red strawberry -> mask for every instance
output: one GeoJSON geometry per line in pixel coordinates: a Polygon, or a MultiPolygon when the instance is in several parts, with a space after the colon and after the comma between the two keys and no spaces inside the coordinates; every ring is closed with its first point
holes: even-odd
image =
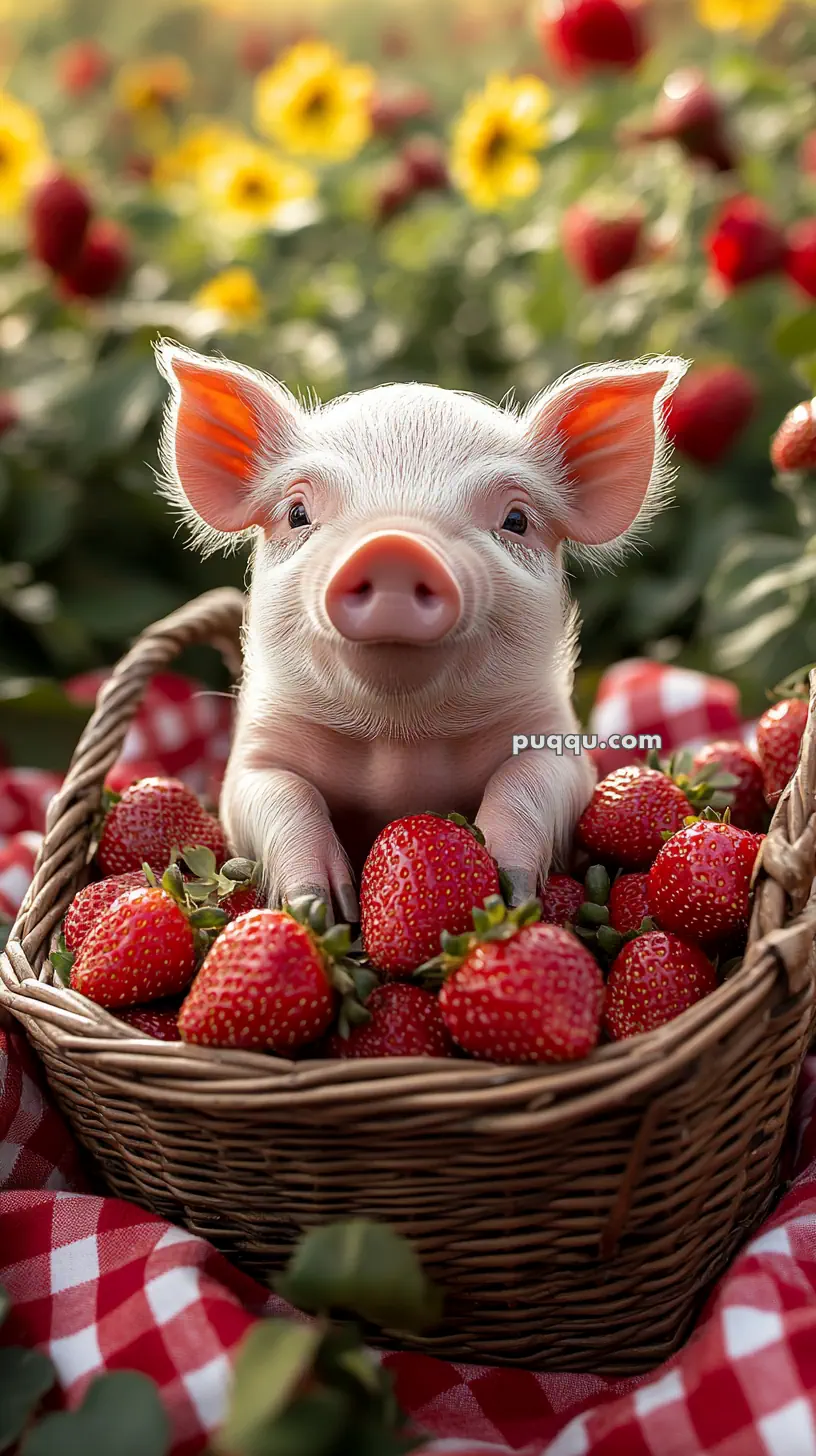
{"type": "Polygon", "coordinates": [[[652,1030],[669,1022],[716,988],[717,978],[714,966],[698,946],[686,942],[677,935],[657,931],[642,935],[627,944],[614,961],[607,984],[604,1020],[604,1028],[613,1040],[620,1040],[652,1030]]]}
{"type": "Polygon", "coordinates": [[[725,113],[720,99],[711,88],[704,74],[695,68],[678,70],[666,78],[658,98],[650,126],[629,133],[636,140],[675,140],[690,158],[710,162],[718,172],[735,168],[736,159],[725,132],[725,113]]]}
{"type": "Polygon", "coordinates": [[[98,86],[107,76],[110,70],[110,60],[108,54],[94,39],[72,41],[59,52],[57,67],[58,80],[61,87],[67,94],[74,96],[82,95],[98,86]]]}
{"type": "Polygon", "coordinates": [[[89,194],[84,186],[65,173],[55,173],[44,180],[32,193],[29,203],[30,248],[33,256],[58,274],[76,262],[86,237],[92,213],[92,206],[89,194]]]}
{"type": "Polygon", "coordinates": [[[381,832],[368,854],[361,877],[360,902],[362,938],[369,959],[377,969],[396,976],[412,971],[438,951],[442,930],[456,935],[470,929],[472,908],[500,890],[497,866],[483,845],[459,815],[453,820],[430,814],[420,814],[394,821],[381,832]]]}
{"type": "Polygon", "coordinates": [[[762,766],[765,795],[768,804],[775,804],[796,769],[802,738],[808,717],[808,704],[802,699],[794,698],[780,701],[767,710],[758,722],[756,733],[758,755],[762,766]]]}
{"type": "Polygon", "coordinates": [[[771,449],[771,462],[779,472],[811,470],[816,468],[816,399],[801,403],[788,413],[773,438],[771,449]]]}
{"type": "Polygon", "coordinates": [[[750,908],[750,882],[759,847],[757,836],[727,823],[701,819],[676,833],[664,844],[649,872],[649,901],[661,927],[666,931],[708,944],[715,944],[740,931],[748,921],[750,908]]]}
{"type": "Polygon", "coordinates": [[[726,202],[717,215],[706,240],[706,249],[713,270],[728,287],[735,287],[781,269],[785,261],[787,248],[783,231],[769,216],[766,209],[757,199],[744,195],[733,198],[726,202]]]}
{"type": "Polygon", "coordinates": [[[765,803],[762,768],[758,760],[745,743],[738,740],[718,740],[707,745],[696,753],[693,760],[693,771],[719,766],[723,772],[734,776],[739,782],[730,792],[734,795],[730,804],[730,821],[739,828],[754,831],[760,830],[765,820],[765,803]]]}
{"type": "Polygon", "coordinates": [[[140,870],[119,875],[115,875],[87,885],[75,896],[65,916],[63,932],[67,948],[75,952],[79,950],[91,929],[97,921],[123,893],[135,888],[145,888],[147,883],[144,873],[140,870]]]}
{"type": "MultiPolygon", "coordinates": [[[[287,911],[256,909],[227,924],[210,949],[178,1016],[182,1040],[203,1045],[262,1050],[284,1053],[323,1036],[334,1018],[337,1001],[330,960],[322,938],[287,911]]],[[[332,945],[341,929],[348,938],[348,927],[334,927],[332,945]]]]}
{"type": "Polygon", "coordinates": [[[568,875],[562,874],[549,875],[543,886],[540,898],[542,908],[541,921],[562,926],[573,921],[586,897],[584,887],[579,881],[568,875]]]}
{"type": "Polygon", "coordinates": [[[0,392],[0,437],[12,429],[19,423],[20,417],[19,410],[12,395],[6,392],[0,392]]]}
{"type": "Polygon", "coordinates": [[[250,75],[256,75],[272,64],[277,50],[276,39],[270,31],[258,28],[253,28],[246,31],[240,40],[238,48],[238,59],[240,67],[250,75]]]}
{"type": "Polygon", "coordinates": [[[155,777],[142,780],[128,788],[107,813],[96,857],[104,875],[116,875],[140,868],[145,860],[159,877],[169,863],[173,849],[182,849],[188,846],[207,846],[213,851],[219,864],[226,858],[227,851],[223,831],[218,821],[201,807],[194,793],[179,780],[155,777]]]}
{"type": "Polygon", "coordinates": [[[60,270],[61,289],[66,296],[96,299],[111,293],[118,285],[129,267],[130,249],[128,234],[118,223],[104,218],[91,223],[87,230],[82,247],[69,266],[60,270]]]}
{"type": "Polygon", "coordinates": [[[240,887],[228,895],[218,900],[218,907],[226,912],[230,921],[234,920],[240,915],[244,914],[253,909],[263,908],[266,903],[260,888],[253,885],[240,887]]]}
{"type": "Polygon", "coordinates": [[[401,164],[405,168],[415,190],[434,190],[448,188],[449,178],[444,149],[434,137],[416,136],[405,142],[400,153],[401,164]]]}
{"type": "Polygon", "coordinates": [[[807,296],[816,299],[816,218],[801,220],[790,228],[787,235],[788,249],[785,264],[785,271],[807,296]]]}
{"type": "Polygon", "coordinates": [[[412,86],[391,92],[377,92],[371,103],[370,112],[373,128],[378,135],[389,136],[400,130],[406,123],[428,116],[433,109],[429,93],[422,86],[412,86]]]}
{"type": "Polygon", "coordinates": [[[584,204],[576,203],[567,209],[562,220],[562,240],[565,256],[579,275],[591,286],[601,285],[638,261],[642,231],[642,218],[638,213],[609,219],[596,216],[584,204]]]}
{"type": "Polygon", "coordinates": [[[554,61],[568,73],[577,76],[589,71],[607,68],[629,70],[637,66],[647,49],[642,6],[622,0],[545,0],[540,14],[539,27],[541,42],[554,61]]]}
{"type": "Polygon", "coordinates": [[[354,1027],[347,1039],[335,1033],[328,1041],[327,1050],[329,1056],[343,1058],[406,1056],[450,1057],[453,1053],[453,1044],[443,1021],[437,997],[421,987],[399,982],[391,982],[374,989],[366,1002],[366,1008],[371,1014],[371,1019],[367,1024],[354,1027]]]}
{"type": "Polygon", "coordinates": [[[144,1034],[159,1040],[168,1041],[177,1041],[181,1039],[178,1024],[178,1012],[140,1007],[120,1011],[118,1017],[144,1034]]]}
{"type": "Polygon", "coordinates": [[[194,932],[183,910],[169,894],[158,888],[137,888],[125,892],[97,920],[86,936],[74,963],[71,978],[71,987],[105,1007],[128,1006],[176,994],[187,986],[195,973],[196,949],[194,932]]]}
{"type": "Polygon", "coordinates": [[[383,169],[378,179],[374,195],[374,211],[378,223],[385,223],[404,208],[411,201],[417,190],[407,168],[403,164],[400,159],[395,158],[383,169]]]}
{"type": "Polygon", "coordinates": [[[759,397],[758,389],[752,378],[740,367],[728,365],[711,365],[694,368],[679,384],[665,407],[665,419],[668,436],[679,451],[689,458],[703,464],[714,464],[727,454],[755,412],[759,397]]]}
{"type": "Polygon", "coordinates": [[[651,916],[648,891],[648,873],[634,873],[619,876],[611,886],[608,903],[610,925],[623,936],[639,930],[643,920],[651,916]]]}
{"type": "Polygon", "coordinates": [[[469,1054],[496,1062],[525,1063],[572,1061],[584,1057],[595,1047],[599,1038],[604,995],[603,978],[597,961],[571,932],[559,926],[535,923],[523,925],[506,939],[474,943],[442,987],[439,999],[444,1021],[455,1041],[469,1054]]]}
{"type": "Polygon", "coordinates": [[[105,787],[117,794],[121,795],[124,790],[146,778],[163,777],[163,766],[155,760],[145,759],[126,763],[115,763],[105,778],[105,787]]]}
{"type": "Polygon", "coordinates": [[[649,866],[663,845],[662,831],[676,831],[693,811],[687,797],[668,775],[645,766],[631,765],[615,771],[596,785],[592,798],[577,826],[577,839],[597,859],[627,868],[639,869],[649,866]]]}

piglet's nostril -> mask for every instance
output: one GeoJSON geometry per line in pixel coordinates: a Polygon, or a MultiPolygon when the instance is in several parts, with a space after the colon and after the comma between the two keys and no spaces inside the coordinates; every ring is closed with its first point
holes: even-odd
{"type": "Polygon", "coordinates": [[[432,589],[420,581],[415,588],[415,594],[418,599],[423,602],[434,598],[435,594],[432,589]]]}
{"type": "Polygon", "coordinates": [[[363,598],[370,594],[372,589],[370,581],[364,580],[354,587],[350,594],[359,598],[363,598]]]}

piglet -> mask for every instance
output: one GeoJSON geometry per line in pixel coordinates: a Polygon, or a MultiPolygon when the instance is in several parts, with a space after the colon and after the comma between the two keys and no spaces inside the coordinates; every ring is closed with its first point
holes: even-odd
{"type": "Polygon", "coordinates": [[[250,541],[253,546],[242,683],[220,811],[233,852],[262,860],[269,902],[317,892],[349,921],[359,915],[354,884],[369,846],[385,824],[410,812],[459,810],[479,825],[520,901],[567,858],[573,829],[592,792],[594,773],[588,754],[535,749],[513,753],[514,735],[569,735],[579,729],[570,700],[577,655],[578,619],[566,586],[564,546],[615,555],[664,501],[668,482],[663,406],[687,367],[675,358],[583,368],[569,374],[522,410],[419,383],[384,386],[305,408],[281,385],[251,370],[165,342],[158,347],[158,366],[170,385],[159,490],[192,529],[192,544],[209,551],[250,541]]]}

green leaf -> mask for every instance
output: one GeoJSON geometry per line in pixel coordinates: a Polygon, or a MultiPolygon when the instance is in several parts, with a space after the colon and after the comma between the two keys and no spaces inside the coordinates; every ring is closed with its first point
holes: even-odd
{"type": "Polygon", "coordinates": [[[62,1412],[46,1416],[24,1441],[21,1456],[110,1456],[113,1445],[117,1456],[166,1456],[170,1448],[170,1431],[169,1422],[154,1382],[138,1372],[122,1371],[99,1376],[91,1383],[80,1407],[75,1412],[62,1412]]]}
{"type": "Polygon", "coordinates": [[[347,1311],[383,1328],[418,1332],[436,1323],[441,1315],[441,1293],[426,1277],[411,1243],[386,1225],[363,1219],[330,1224],[310,1231],[299,1243],[276,1289],[285,1300],[309,1313],[347,1311]]]}
{"type": "Polygon", "coordinates": [[[324,1334],[320,1324],[303,1324],[282,1320],[265,1320],[251,1328],[238,1350],[228,1414],[215,1444],[217,1450],[231,1456],[247,1456],[256,1449],[252,1444],[285,1410],[312,1369],[324,1334]]]}
{"type": "Polygon", "coordinates": [[[0,1451],[5,1451],[18,1440],[39,1403],[55,1383],[56,1373],[50,1360],[38,1351],[9,1347],[0,1350],[0,1451]]]}
{"type": "Polygon", "coordinates": [[[143,348],[136,350],[128,347],[104,363],[66,404],[65,428],[71,435],[80,467],[86,470],[101,460],[121,452],[137,440],[162,401],[164,386],[151,352],[143,348]]]}
{"type": "Polygon", "coordinates": [[[189,847],[182,850],[182,857],[190,870],[201,879],[210,879],[215,877],[217,870],[216,858],[212,850],[206,847],[189,847]]]}
{"type": "Polygon", "coordinates": [[[784,320],[776,326],[773,336],[774,347],[783,359],[796,359],[801,356],[813,354],[816,349],[816,306],[804,312],[784,320]]]}

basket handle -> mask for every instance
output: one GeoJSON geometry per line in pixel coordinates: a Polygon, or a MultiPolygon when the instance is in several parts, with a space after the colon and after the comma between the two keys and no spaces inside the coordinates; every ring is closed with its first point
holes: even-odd
{"type": "Polygon", "coordinates": [[[95,708],[78,741],[62,786],[47,805],[45,834],[36,858],[33,876],[10,933],[6,962],[25,980],[27,967],[39,968],[45,958],[50,937],[73,897],[77,878],[85,867],[92,818],[100,803],[104,779],[119,756],[129,728],[152,676],[166,668],[186,646],[211,644],[220,651],[230,672],[238,679],[241,666],[241,634],[246,598],[237,588],[225,587],[206,592],[144,630],[117,664],[98,694],[95,708]],[[23,954],[8,955],[8,948],[19,948],[23,954]]]}

